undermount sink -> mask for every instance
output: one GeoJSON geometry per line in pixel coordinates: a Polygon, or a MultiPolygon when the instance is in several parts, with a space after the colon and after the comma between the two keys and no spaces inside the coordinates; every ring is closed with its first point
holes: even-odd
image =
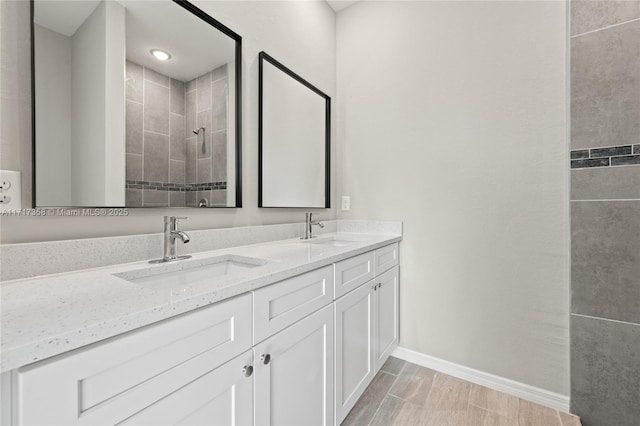
{"type": "Polygon", "coordinates": [[[208,258],[178,261],[116,274],[114,276],[136,284],[159,288],[194,285],[210,282],[214,278],[232,275],[237,273],[268,264],[270,260],[234,255],[225,255],[208,258]]]}
{"type": "Polygon", "coordinates": [[[303,241],[310,244],[324,245],[327,246],[340,247],[344,247],[359,243],[367,240],[368,238],[361,237],[355,236],[331,236],[327,237],[321,237],[303,241]]]}

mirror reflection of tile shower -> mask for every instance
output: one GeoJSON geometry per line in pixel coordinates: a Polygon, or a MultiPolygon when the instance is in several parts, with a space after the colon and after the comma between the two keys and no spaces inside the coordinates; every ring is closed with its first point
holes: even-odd
{"type": "Polygon", "coordinates": [[[126,205],[130,207],[199,207],[205,199],[207,206],[227,206],[227,127],[229,82],[227,65],[223,65],[187,82],[180,81],[161,74],[149,68],[127,60],[126,65],[126,205]]]}

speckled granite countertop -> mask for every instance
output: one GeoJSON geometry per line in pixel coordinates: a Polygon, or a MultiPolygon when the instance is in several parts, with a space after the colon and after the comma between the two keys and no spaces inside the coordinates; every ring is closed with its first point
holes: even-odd
{"type": "Polygon", "coordinates": [[[149,268],[164,268],[167,264],[151,265],[145,261],[2,282],[0,301],[1,333],[0,356],[0,371],[4,372],[136,329],[273,283],[401,240],[401,235],[331,233],[321,235],[321,238],[350,238],[355,240],[344,246],[337,246],[304,242],[298,238],[197,253],[187,262],[202,263],[205,259],[216,256],[233,255],[263,259],[270,261],[264,265],[213,278],[209,282],[161,288],[131,282],[113,275],[149,268]]]}

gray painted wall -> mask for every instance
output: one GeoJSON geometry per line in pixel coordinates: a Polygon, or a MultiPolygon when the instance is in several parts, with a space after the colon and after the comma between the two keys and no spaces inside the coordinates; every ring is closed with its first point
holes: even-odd
{"type": "Polygon", "coordinates": [[[352,211],[339,213],[341,218],[393,218],[404,221],[404,237],[401,248],[400,346],[567,396],[569,391],[569,239],[567,106],[567,48],[566,5],[562,2],[381,2],[358,2],[338,14],[338,119],[342,194],[351,196],[352,211]]]}
{"type": "Polygon", "coordinates": [[[571,320],[571,411],[580,416],[583,426],[636,426],[640,417],[640,148],[640,1],[573,1],[571,5],[571,127],[572,169],[571,173],[572,291],[571,320]],[[605,150],[601,147],[616,147],[605,150]]]}

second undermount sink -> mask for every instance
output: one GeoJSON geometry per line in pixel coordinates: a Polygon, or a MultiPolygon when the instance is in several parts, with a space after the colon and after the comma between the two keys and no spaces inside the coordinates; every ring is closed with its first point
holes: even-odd
{"type": "Polygon", "coordinates": [[[303,241],[310,244],[324,245],[327,246],[340,247],[344,247],[356,244],[367,240],[369,238],[357,236],[343,235],[333,235],[331,236],[314,238],[314,239],[307,240],[303,241]]]}
{"type": "Polygon", "coordinates": [[[117,277],[133,283],[156,288],[162,288],[193,285],[210,283],[213,279],[231,275],[268,264],[270,260],[234,255],[222,255],[213,257],[180,261],[114,274],[117,277]]]}

